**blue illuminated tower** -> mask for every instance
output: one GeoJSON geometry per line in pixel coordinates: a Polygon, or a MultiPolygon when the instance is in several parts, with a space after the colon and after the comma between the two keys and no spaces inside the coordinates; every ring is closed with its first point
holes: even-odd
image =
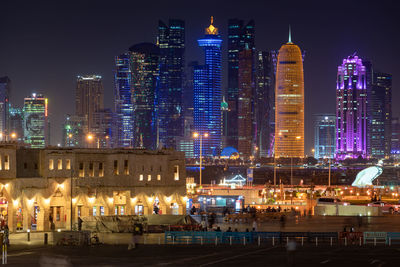
{"type": "Polygon", "coordinates": [[[131,88],[131,80],[130,57],[130,53],[125,53],[121,55],[116,57],[115,60],[116,68],[114,74],[115,98],[115,109],[117,120],[116,134],[115,139],[117,147],[133,147],[133,139],[134,135],[133,130],[133,110],[131,88]]]}
{"type": "MultiPolygon", "coordinates": [[[[221,94],[221,46],[222,40],[218,34],[218,28],[213,26],[213,17],[211,17],[211,24],[205,31],[206,34],[204,38],[198,40],[199,46],[204,48],[205,54],[205,65],[201,66],[196,66],[194,69],[194,125],[195,131],[201,134],[208,133],[208,137],[203,139],[203,156],[210,156],[219,155],[221,148],[221,103],[222,99],[221,94]]],[[[194,153],[197,158],[199,155],[199,140],[196,139],[194,153]]]]}
{"type": "Polygon", "coordinates": [[[184,21],[175,19],[170,19],[168,25],[159,20],[158,33],[158,45],[160,53],[160,78],[159,87],[157,95],[158,101],[158,121],[159,141],[163,146],[177,148],[176,142],[180,140],[183,136],[183,100],[182,96],[183,90],[183,73],[184,63],[185,41],[185,26],[184,21]]]}

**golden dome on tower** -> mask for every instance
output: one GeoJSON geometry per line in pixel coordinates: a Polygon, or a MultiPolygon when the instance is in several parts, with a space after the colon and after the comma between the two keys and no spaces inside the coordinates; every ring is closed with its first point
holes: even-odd
{"type": "Polygon", "coordinates": [[[210,26],[205,29],[205,33],[208,35],[218,35],[218,28],[213,25],[213,16],[211,16],[211,22],[210,26]]]}

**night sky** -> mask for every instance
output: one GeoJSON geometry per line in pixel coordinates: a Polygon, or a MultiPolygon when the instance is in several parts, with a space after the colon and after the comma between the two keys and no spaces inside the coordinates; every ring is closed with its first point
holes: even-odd
{"type": "Polygon", "coordinates": [[[74,112],[74,98],[76,75],[95,74],[102,75],[104,79],[105,101],[106,107],[113,108],[113,80],[114,56],[125,52],[131,45],[141,42],[155,42],[159,18],[166,21],[170,18],[178,18],[186,21],[186,62],[193,60],[203,60],[203,52],[197,45],[196,40],[204,35],[204,28],[209,25],[210,15],[214,16],[214,23],[219,29],[224,42],[224,67],[223,87],[227,85],[226,71],[227,67],[226,57],[227,23],[228,18],[254,19],[256,24],[256,49],[261,50],[278,50],[283,43],[287,42],[289,24],[292,24],[292,41],[306,51],[304,67],[305,76],[306,154],[310,154],[313,143],[313,113],[335,113],[335,91],[336,71],[343,58],[355,52],[362,57],[372,60],[375,69],[393,74],[393,116],[400,116],[400,108],[397,104],[400,94],[397,89],[400,85],[399,79],[400,73],[400,42],[398,26],[399,14],[394,1],[238,1],[234,0],[226,1],[140,1],[136,0],[126,1],[14,1],[2,0],[0,7],[0,76],[8,75],[12,81],[11,102],[20,107],[23,103],[23,98],[33,92],[42,93],[48,97],[51,126],[51,140],[54,145],[61,142],[61,126],[65,114],[74,112]]]}

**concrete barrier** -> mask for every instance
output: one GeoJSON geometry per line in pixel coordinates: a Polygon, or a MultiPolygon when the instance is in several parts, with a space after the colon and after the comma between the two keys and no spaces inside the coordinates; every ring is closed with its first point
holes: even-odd
{"type": "Polygon", "coordinates": [[[314,211],[315,215],[326,216],[378,216],[382,215],[381,208],[379,207],[375,207],[356,205],[319,205],[315,206],[314,211]]]}

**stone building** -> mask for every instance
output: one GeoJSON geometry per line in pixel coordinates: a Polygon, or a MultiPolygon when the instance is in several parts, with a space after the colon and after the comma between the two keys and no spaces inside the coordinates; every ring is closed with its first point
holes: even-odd
{"type": "Polygon", "coordinates": [[[24,147],[14,143],[0,143],[0,214],[2,226],[7,222],[11,231],[28,230],[46,231],[52,229],[68,229],[77,225],[78,217],[117,215],[145,215],[157,212],[161,214],[184,214],[187,200],[185,182],[186,175],[184,160],[184,153],[171,150],[164,150],[152,151],[136,149],[88,149],[56,148],[34,149],[24,147]]]}

